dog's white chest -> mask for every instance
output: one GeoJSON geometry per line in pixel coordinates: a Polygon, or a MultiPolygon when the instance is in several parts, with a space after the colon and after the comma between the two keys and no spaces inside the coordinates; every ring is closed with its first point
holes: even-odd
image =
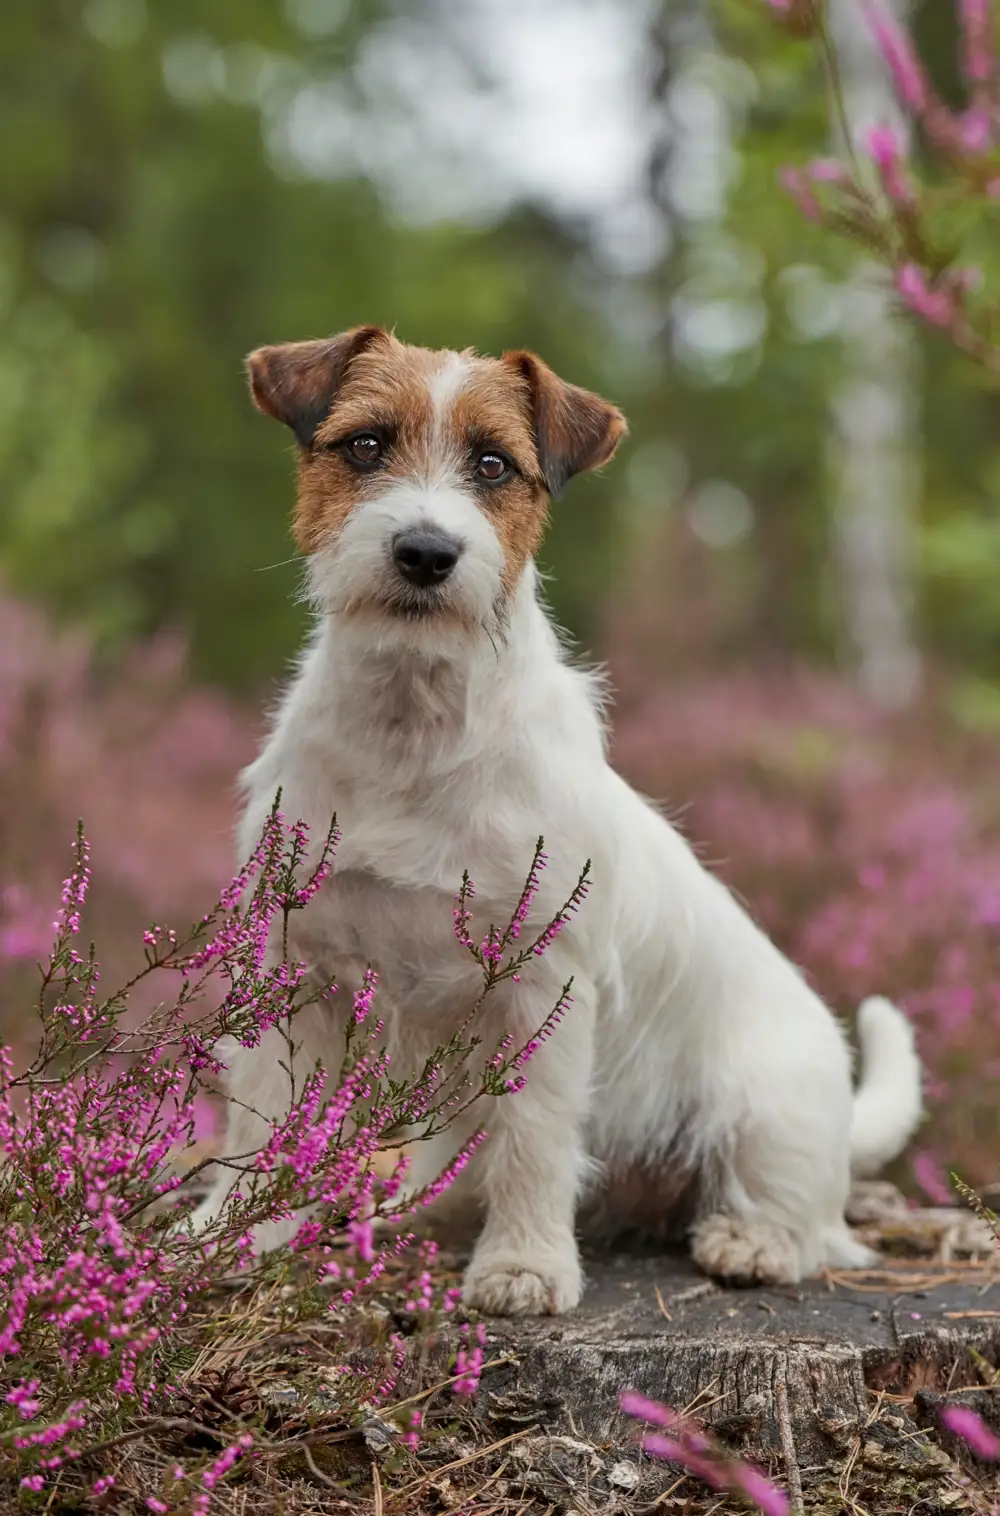
{"type": "Polygon", "coordinates": [[[454,935],[451,897],[440,890],[396,885],[367,870],[346,869],[334,873],[293,927],[293,943],[296,951],[325,975],[337,978],[347,989],[356,989],[366,966],[371,965],[379,973],[383,997],[394,1007],[415,1017],[454,1009],[461,1003],[472,1004],[480,981],[480,970],[454,935]]]}

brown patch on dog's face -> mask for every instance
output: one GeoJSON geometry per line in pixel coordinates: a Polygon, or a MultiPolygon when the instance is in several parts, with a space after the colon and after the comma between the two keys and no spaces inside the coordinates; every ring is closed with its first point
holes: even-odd
{"type": "Polygon", "coordinates": [[[540,468],[528,400],[522,380],[504,362],[491,359],[475,359],[467,382],[455,398],[450,423],[456,449],[462,449],[473,466],[478,459],[496,457],[511,464],[507,478],[494,482],[474,479],[478,505],[494,529],[504,554],[503,589],[510,594],[541,542],[548,517],[549,494],[540,468]]]}
{"type": "Polygon", "coordinates": [[[301,547],[308,552],[335,538],[352,510],[374,494],[384,494],[393,483],[422,474],[430,464],[428,438],[433,417],[429,381],[442,354],[405,345],[387,334],[384,341],[357,356],[316,434],[312,453],[300,459],[299,492],[295,517],[295,535],[301,547]],[[365,473],[351,461],[346,448],[352,437],[373,435],[381,450],[378,466],[365,473]]]}
{"type": "Polygon", "coordinates": [[[341,453],[346,439],[370,431],[384,445],[383,464],[370,487],[382,493],[395,480],[455,482],[469,489],[499,538],[505,556],[504,589],[510,591],[541,540],[547,516],[548,492],[540,470],[530,415],[530,399],[522,377],[500,360],[410,347],[391,339],[357,356],[326,420],[316,432],[313,460],[303,462],[296,522],[297,536],[305,550],[335,535],[366,489],[341,453]],[[494,454],[511,464],[507,477],[498,483],[476,476],[480,459],[494,454]]]}
{"type": "Polygon", "coordinates": [[[597,468],[609,461],[627,430],[625,418],[617,408],[590,392],[561,380],[536,354],[526,351],[504,353],[503,362],[518,371],[528,389],[539,465],[549,493],[558,497],[570,478],[579,473],[597,468]]]}
{"type": "Polygon", "coordinates": [[[426,503],[427,521],[433,525],[435,492],[448,495],[453,530],[456,500],[467,500],[488,523],[502,552],[501,591],[509,595],[541,542],[550,499],[573,474],[607,461],[625,429],[624,418],[612,405],[560,380],[536,355],[519,351],[497,359],[410,347],[378,328],[362,327],[330,340],[259,350],[247,360],[257,406],[292,427],[300,443],[299,486],[293,529],[299,546],[309,554],[336,542],[352,514],[367,502],[390,502],[394,486],[411,486],[426,503]]]}
{"type": "Polygon", "coordinates": [[[326,415],[351,360],[371,344],[387,340],[387,334],[380,328],[371,325],[354,328],[340,335],[325,339],[282,344],[256,349],[247,356],[246,365],[253,401],[259,410],[290,427],[304,449],[310,446],[317,428],[326,415]]]}

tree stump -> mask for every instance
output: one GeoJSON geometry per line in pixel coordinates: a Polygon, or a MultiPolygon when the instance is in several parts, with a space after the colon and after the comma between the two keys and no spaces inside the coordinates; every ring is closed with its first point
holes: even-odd
{"type": "Polygon", "coordinates": [[[1000,1273],[968,1262],[886,1259],[885,1269],[828,1275],[794,1287],[726,1288],[705,1279],[684,1256],[615,1256],[588,1260],[588,1287],[582,1306],[564,1318],[487,1321],[487,1361],[508,1358],[483,1374],[478,1409],[495,1424],[497,1438],[518,1425],[531,1425],[611,1450],[635,1450],[637,1428],[618,1408],[619,1394],[629,1388],[694,1416],[742,1455],[785,1475],[794,1499],[803,1476],[842,1465],[851,1453],[864,1464],[911,1471],[928,1456],[926,1439],[913,1439],[914,1428],[931,1420],[939,1392],[983,1385],[1000,1354],[1000,1273]]]}

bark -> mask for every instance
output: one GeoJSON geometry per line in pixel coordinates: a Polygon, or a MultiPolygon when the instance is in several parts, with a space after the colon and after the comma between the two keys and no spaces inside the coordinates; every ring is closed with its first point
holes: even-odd
{"type": "Polygon", "coordinates": [[[620,1392],[632,1388],[679,1410],[694,1405],[696,1414],[740,1452],[785,1473],[794,1492],[798,1469],[815,1471],[840,1464],[856,1442],[861,1462],[874,1459],[884,1467],[914,1468],[928,1454],[911,1432],[921,1417],[914,1396],[982,1384],[983,1360],[995,1366],[1000,1356],[1000,1293],[982,1291],[991,1276],[968,1264],[894,1263],[881,1281],[875,1276],[838,1275],[797,1286],[732,1290],[706,1281],[684,1257],[617,1257],[589,1263],[586,1301],[564,1319],[489,1322],[487,1359],[513,1358],[487,1371],[481,1383],[479,1407],[496,1425],[496,1435],[534,1421],[547,1432],[570,1435],[604,1447],[633,1448],[635,1426],[617,1410],[620,1392]],[[905,1413],[889,1419],[911,1424],[895,1427],[871,1416],[877,1392],[906,1398],[905,1413]]]}

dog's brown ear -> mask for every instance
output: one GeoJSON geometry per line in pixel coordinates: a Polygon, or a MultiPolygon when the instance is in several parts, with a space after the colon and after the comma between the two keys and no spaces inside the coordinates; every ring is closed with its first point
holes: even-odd
{"type": "Polygon", "coordinates": [[[246,365],[253,401],[259,410],[289,426],[303,447],[309,446],[318,427],[326,417],[351,360],[375,341],[387,337],[382,327],[368,325],[357,327],[327,339],[302,341],[259,348],[248,355],[246,365]]]}
{"type": "Polygon", "coordinates": [[[504,353],[504,362],[518,370],[526,382],[542,474],[550,494],[557,497],[572,476],[583,471],[599,467],[610,459],[627,428],[625,417],[616,407],[594,394],[563,381],[534,353],[526,351],[504,353]]]}

